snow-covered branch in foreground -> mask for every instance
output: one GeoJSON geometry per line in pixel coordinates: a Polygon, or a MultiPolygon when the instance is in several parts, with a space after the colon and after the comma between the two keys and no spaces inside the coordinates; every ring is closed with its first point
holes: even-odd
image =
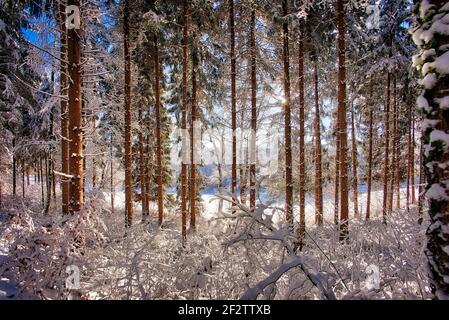
{"type": "Polygon", "coordinates": [[[296,267],[300,267],[301,269],[311,281],[319,290],[324,297],[329,300],[337,300],[333,292],[326,289],[321,280],[318,272],[306,264],[306,257],[297,256],[293,256],[289,262],[285,263],[280,266],[271,274],[266,278],[255,285],[254,287],[247,289],[245,293],[241,296],[240,300],[255,300],[268,286],[276,283],[281,276],[291,269],[296,267]]]}

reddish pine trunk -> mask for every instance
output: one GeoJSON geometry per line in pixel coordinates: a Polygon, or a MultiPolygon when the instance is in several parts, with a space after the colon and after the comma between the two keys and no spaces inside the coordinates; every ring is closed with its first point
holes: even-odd
{"type": "Polygon", "coordinates": [[[400,173],[399,168],[400,150],[400,146],[398,134],[398,129],[399,109],[397,103],[397,94],[396,81],[396,77],[394,77],[393,82],[393,97],[394,119],[394,129],[393,127],[394,135],[393,133],[394,139],[394,154],[393,152],[394,160],[393,164],[394,166],[394,181],[396,200],[396,208],[400,209],[400,173]]]}
{"type": "Polygon", "coordinates": [[[335,173],[334,194],[334,224],[338,226],[339,220],[339,194],[340,186],[339,188],[340,176],[340,142],[339,128],[338,117],[338,113],[337,111],[336,118],[337,116],[336,123],[336,146],[335,167],[335,173]]]}
{"type": "MultiPolygon", "coordinates": [[[[61,46],[60,44],[60,92],[61,96],[68,96],[67,85],[68,87],[67,76],[68,71],[66,62],[63,62],[67,60],[67,33],[65,25],[65,6],[61,0],[59,7],[60,37],[61,46]]],[[[69,145],[68,116],[67,98],[61,98],[60,101],[61,123],[61,172],[64,174],[69,174],[69,145]]],[[[69,212],[70,193],[69,186],[70,188],[69,179],[65,177],[61,177],[60,180],[61,189],[62,211],[63,215],[69,212]]]]}
{"type": "Polygon", "coordinates": [[[385,112],[385,128],[384,133],[385,137],[384,146],[384,156],[383,179],[383,218],[383,222],[386,223],[386,218],[388,214],[388,191],[389,177],[388,173],[389,165],[389,141],[390,131],[389,124],[390,102],[390,72],[387,75],[387,94],[385,112]]]}
{"type": "Polygon", "coordinates": [[[336,4],[337,14],[338,46],[338,113],[340,152],[339,156],[340,174],[340,240],[346,240],[348,236],[348,187],[347,164],[347,134],[346,111],[346,100],[345,59],[345,31],[346,33],[344,4],[345,0],[337,0],[336,4]]]}
{"type": "Polygon", "coordinates": [[[411,193],[412,203],[414,204],[416,203],[415,188],[415,139],[415,118],[412,110],[412,140],[411,145],[412,149],[411,156],[411,193]]]}
{"type": "MultiPolygon", "coordinates": [[[[289,42],[288,23],[286,19],[283,23],[283,55],[284,77],[284,94],[285,98],[284,109],[284,120],[285,142],[285,183],[286,219],[290,226],[293,227],[293,203],[292,168],[291,138],[291,106],[290,87],[289,42]]],[[[283,0],[283,15],[285,19],[288,14],[288,0],[283,0]]]]}
{"type": "Polygon", "coordinates": [[[154,55],[155,77],[155,89],[156,111],[156,133],[157,155],[157,189],[158,211],[158,221],[159,225],[162,225],[163,219],[163,188],[162,165],[162,150],[161,127],[161,114],[160,91],[160,74],[159,55],[158,40],[156,35],[154,35],[154,55]]]}
{"type": "Polygon", "coordinates": [[[369,138],[368,162],[367,195],[367,203],[366,216],[366,220],[370,219],[371,197],[372,179],[373,145],[373,118],[372,95],[373,85],[371,81],[370,85],[369,100],[368,99],[369,105],[369,131],[368,136],[369,134],[368,140],[369,138]]]}
{"type": "Polygon", "coordinates": [[[126,226],[128,227],[132,225],[133,215],[133,204],[132,196],[133,192],[132,187],[132,144],[131,137],[132,133],[131,122],[131,68],[130,39],[130,27],[129,16],[130,12],[129,7],[129,0],[124,0],[124,47],[125,69],[125,98],[124,102],[125,114],[125,212],[126,226]]]}
{"type": "Polygon", "coordinates": [[[231,182],[231,192],[236,202],[235,195],[237,184],[237,156],[236,133],[237,126],[236,119],[236,68],[235,45],[234,4],[234,0],[229,0],[229,17],[230,39],[231,51],[230,49],[231,65],[231,118],[232,140],[232,159],[231,182]]]}
{"type": "MultiPolygon", "coordinates": [[[[68,58],[68,67],[70,79],[68,96],[69,96],[68,106],[69,116],[69,137],[70,141],[69,145],[70,165],[71,182],[70,191],[70,206],[69,210],[73,213],[78,212],[83,208],[84,201],[83,192],[83,180],[84,176],[83,165],[84,160],[83,149],[82,97],[81,62],[81,29],[73,29],[67,30],[68,46],[67,50],[68,58]]],[[[67,3],[70,5],[80,6],[80,0],[71,0],[67,3]]]]}
{"type": "Polygon", "coordinates": [[[323,224],[323,215],[322,174],[322,163],[321,140],[321,135],[320,128],[321,124],[320,117],[320,112],[318,90],[318,75],[317,56],[315,55],[313,56],[314,70],[314,89],[315,107],[314,130],[314,137],[315,145],[314,149],[315,161],[315,184],[314,188],[315,192],[315,222],[318,226],[323,224]]]}
{"type": "Polygon", "coordinates": [[[115,213],[114,204],[114,193],[115,195],[114,182],[113,163],[113,134],[111,130],[110,147],[110,191],[111,211],[113,215],[115,213]]]}
{"type": "MultiPolygon", "coordinates": [[[[410,176],[412,163],[411,158],[412,160],[412,146],[411,125],[412,121],[411,120],[411,98],[408,99],[407,118],[407,145],[408,149],[407,156],[407,163],[406,184],[406,207],[408,211],[410,207],[410,181],[411,177],[410,176]]],[[[409,93],[409,97],[411,97],[410,91],[409,93]]]]}
{"type": "Polygon", "coordinates": [[[139,150],[139,173],[140,177],[141,195],[142,220],[145,220],[146,216],[148,216],[148,209],[146,206],[147,202],[146,197],[147,197],[146,182],[145,158],[144,145],[144,139],[142,131],[144,127],[142,119],[142,108],[140,105],[138,113],[140,128],[138,136],[139,150]]]}
{"type": "Polygon", "coordinates": [[[196,167],[195,163],[196,159],[196,154],[195,150],[196,146],[196,138],[195,125],[197,114],[196,96],[197,92],[196,71],[196,65],[192,62],[192,94],[191,117],[190,135],[191,147],[191,153],[190,158],[191,162],[190,167],[190,229],[195,230],[196,226],[196,167]]]}
{"type": "Polygon", "coordinates": [[[354,216],[357,217],[359,216],[358,209],[358,192],[357,187],[358,189],[357,167],[357,149],[355,131],[354,108],[352,104],[351,113],[351,125],[352,159],[352,171],[353,176],[352,183],[353,196],[354,216]]]}
{"type": "Polygon", "coordinates": [[[299,173],[299,217],[298,240],[298,245],[301,251],[304,237],[305,237],[305,139],[304,141],[305,133],[305,114],[304,79],[304,22],[300,21],[299,49],[298,70],[299,100],[299,173]]]}
{"type": "Polygon", "coordinates": [[[251,70],[251,123],[250,148],[250,208],[253,212],[255,210],[256,196],[256,147],[257,113],[257,94],[256,61],[256,54],[255,31],[255,12],[253,9],[251,12],[250,39],[250,48],[251,70]]]}
{"type": "Polygon", "coordinates": [[[188,63],[188,0],[183,0],[183,17],[184,21],[183,32],[183,67],[182,90],[182,106],[181,115],[182,143],[182,153],[181,176],[181,203],[182,225],[182,236],[183,242],[186,238],[186,234],[187,213],[187,164],[185,160],[184,154],[187,148],[186,144],[186,140],[187,109],[187,85],[188,63]]]}

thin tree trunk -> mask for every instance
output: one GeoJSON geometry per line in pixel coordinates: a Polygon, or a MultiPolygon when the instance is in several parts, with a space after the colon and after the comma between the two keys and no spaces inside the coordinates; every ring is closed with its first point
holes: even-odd
{"type": "MultiPolygon", "coordinates": [[[[59,8],[60,38],[60,59],[61,57],[60,66],[60,92],[61,96],[69,97],[67,88],[68,86],[67,75],[68,71],[67,64],[63,61],[67,61],[67,33],[65,25],[65,6],[63,1],[60,1],[59,8]]],[[[66,98],[61,98],[60,101],[61,123],[61,168],[61,173],[68,175],[70,170],[69,166],[70,162],[69,157],[69,134],[68,127],[69,123],[68,114],[68,104],[66,98]]],[[[62,214],[68,214],[69,210],[70,194],[70,180],[62,175],[60,178],[61,193],[62,209],[62,214]]]]}
{"type": "Polygon", "coordinates": [[[162,165],[162,150],[161,127],[161,114],[160,91],[160,74],[159,55],[158,40],[155,34],[153,39],[154,43],[154,55],[155,77],[155,95],[156,105],[155,103],[156,111],[156,132],[157,154],[157,181],[158,215],[158,222],[161,226],[163,222],[163,188],[162,165]]]}
{"type": "Polygon", "coordinates": [[[346,240],[348,236],[348,186],[347,163],[347,134],[346,111],[346,102],[345,51],[345,34],[346,30],[345,21],[345,15],[344,6],[345,0],[337,0],[337,6],[336,4],[337,14],[338,46],[338,105],[340,148],[340,211],[340,240],[346,240]]]}
{"type": "Polygon", "coordinates": [[[299,151],[298,149],[299,157],[299,222],[299,226],[297,230],[297,247],[302,251],[303,242],[305,235],[305,139],[304,141],[305,133],[305,107],[304,84],[304,22],[300,20],[299,50],[298,65],[299,113],[299,151]]]}
{"type": "Polygon", "coordinates": [[[42,159],[40,156],[39,161],[39,168],[41,180],[41,202],[43,208],[45,204],[44,181],[43,178],[43,168],[42,159]]]}
{"type": "Polygon", "coordinates": [[[394,167],[394,180],[396,200],[396,208],[398,209],[401,207],[400,202],[400,172],[399,167],[400,151],[400,142],[398,134],[399,108],[397,101],[397,94],[396,77],[393,77],[393,96],[394,118],[394,135],[393,133],[394,139],[394,153],[393,155],[395,159],[393,163],[394,167]]]}
{"type": "MultiPolygon", "coordinates": [[[[292,174],[292,164],[291,141],[291,107],[290,84],[290,74],[289,51],[289,29],[287,20],[284,20],[283,25],[283,55],[284,77],[284,96],[285,100],[284,107],[284,120],[285,142],[285,185],[286,219],[291,228],[293,228],[293,197],[292,174]]],[[[285,19],[288,14],[288,0],[283,0],[283,15],[285,19]]]]}
{"type": "Polygon", "coordinates": [[[390,79],[391,75],[388,71],[387,78],[387,90],[386,105],[384,115],[385,119],[384,124],[385,125],[384,130],[385,141],[384,142],[384,156],[383,179],[383,208],[382,206],[383,212],[383,222],[386,223],[386,218],[388,214],[388,189],[389,177],[388,173],[389,165],[389,141],[390,131],[389,124],[390,102],[390,79]]]}
{"type": "Polygon", "coordinates": [[[419,186],[418,191],[419,189],[418,199],[419,213],[420,217],[420,221],[422,221],[425,197],[424,188],[425,179],[424,174],[424,165],[423,160],[424,162],[423,151],[423,147],[424,143],[423,139],[424,135],[422,128],[421,127],[420,148],[420,156],[419,177],[419,186]]]}
{"type": "Polygon", "coordinates": [[[111,130],[110,145],[110,195],[111,209],[111,213],[113,214],[115,213],[114,202],[114,197],[115,193],[114,182],[113,162],[113,134],[111,130]]]}
{"type": "Polygon", "coordinates": [[[314,71],[314,91],[315,107],[314,130],[314,138],[315,144],[314,148],[315,164],[315,184],[314,188],[315,194],[315,222],[318,226],[323,224],[323,206],[322,183],[322,162],[321,139],[321,130],[320,109],[319,102],[318,79],[318,66],[316,52],[313,56],[314,71]]]}
{"type": "Polygon", "coordinates": [[[128,227],[132,225],[133,215],[133,202],[132,197],[133,193],[132,186],[132,132],[131,124],[132,120],[131,109],[131,86],[132,82],[131,77],[131,64],[130,41],[130,26],[129,17],[130,13],[129,4],[129,0],[124,0],[124,48],[125,70],[125,98],[124,102],[125,114],[125,220],[126,226],[128,227]]]}
{"type": "Polygon", "coordinates": [[[22,172],[22,197],[25,198],[25,163],[23,159],[21,164],[22,172]]]}
{"type": "Polygon", "coordinates": [[[257,126],[257,88],[256,65],[256,53],[255,30],[255,12],[253,9],[251,12],[250,36],[250,40],[251,78],[251,119],[250,152],[250,207],[251,211],[255,211],[256,195],[256,148],[257,126]]]}
{"type": "Polygon", "coordinates": [[[181,203],[182,225],[182,238],[184,242],[186,238],[187,210],[187,160],[185,156],[187,147],[186,124],[187,126],[187,93],[188,57],[188,27],[189,29],[188,20],[188,0],[183,0],[183,18],[184,22],[183,31],[183,56],[182,101],[181,119],[182,139],[182,150],[181,179],[181,203]]]}
{"type": "MultiPolygon", "coordinates": [[[[410,183],[411,175],[410,177],[411,170],[412,160],[411,162],[412,156],[412,147],[411,126],[411,98],[408,98],[407,117],[407,140],[408,138],[407,145],[408,149],[407,156],[407,167],[406,188],[406,206],[408,212],[410,208],[410,183]]],[[[409,93],[409,97],[411,97],[410,91],[409,93]]]]}
{"type": "Polygon", "coordinates": [[[235,196],[237,185],[237,155],[236,132],[237,127],[236,104],[236,68],[235,45],[235,33],[234,10],[234,0],[229,0],[229,17],[230,39],[230,43],[231,47],[230,51],[231,65],[231,117],[232,139],[232,158],[231,181],[231,192],[233,196],[234,201],[236,201],[236,196],[235,196]]]}
{"type": "Polygon", "coordinates": [[[335,167],[335,172],[334,193],[334,224],[337,225],[339,224],[339,201],[340,179],[340,139],[338,117],[338,111],[336,115],[337,116],[336,123],[336,146],[335,167]]]}
{"type": "Polygon", "coordinates": [[[189,198],[190,206],[190,229],[195,231],[196,225],[196,164],[196,154],[195,150],[196,146],[196,136],[195,127],[197,119],[197,100],[196,102],[197,87],[196,72],[197,72],[195,63],[192,63],[192,90],[191,113],[191,124],[190,129],[191,153],[190,158],[191,162],[190,167],[190,200],[189,198]]]}
{"type": "Polygon", "coordinates": [[[145,186],[146,186],[146,176],[145,163],[144,140],[143,133],[142,133],[144,126],[142,122],[142,107],[140,106],[138,111],[139,123],[140,129],[138,134],[139,152],[139,167],[140,179],[141,195],[142,221],[148,214],[148,208],[146,207],[147,201],[146,199],[147,193],[145,186]]]}
{"type": "Polygon", "coordinates": [[[353,103],[352,101],[351,116],[351,131],[352,153],[352,172],[353,176],[352,183],[353,195],[354,217],[358,217],[359,216],[358,207],[358,189],[357,166],[357,147],[356,140],[355,131],[354,108],[353,103]]]}
{"type": "Polygon", "coordinates": [[[17,183],[16,180],[17,172],[16,174],[17,168],[16,170],[17,163],[16,165],[17,160],[16,159],[15,141],[15,136],[14,136],[12,141],[13,155],[12,167],[13,173],[13,196],[16,196],[17,183]]]}
{"type": "MultiPolygon", "coordinates": [[[[69,137],[70,141],[69,145],[71,182],[70,191],[70,212],[75,213],[80,211],[83,207],[84,202],[83,191],[83,181],[84,177],[83,166],[84,159],[83,152],[83,134],[82,111],[82,96],[81,63],[81,29],[72,28],[67,31],[68,45],[67,51],[68,55],[68,68],[71,81],[69,87],[69,99],[68,103],[69,117],[69,137]]],[[[67,4],[80,7],[80,0],[70,0],[67,4]]]]}
{"type": "Polygon", "coordinates": [[[372,181],[373,149],[373,112],[372,99],[373,83],[371,80],[370,85],[370,89],[368,102],[369,104],[369,131],[368,136],[369,134],[368,140],[369,138],[368,162],[367,195],[367,199],[366,220],[370,220],[371,198],[372,181]]]}
{"type": "Polygon", "coordinates": [[[412,148],[411,159],[411,198],[412,204],[416,204],[415,187],[415,119],[413,111],[412,112],[412,140],[411,144],[412,148]]]}
{"type": "Polygon", "coordinates": [[[50,208],[52,188],[52,179],[51,181],[52,176],[51,171],[52,159],[51,155],[51,151],[50,149],[47,155],[46,153],[46,174],[47,188],[46,201],[44,210],[44,214],[48,214],[50,208]]]}

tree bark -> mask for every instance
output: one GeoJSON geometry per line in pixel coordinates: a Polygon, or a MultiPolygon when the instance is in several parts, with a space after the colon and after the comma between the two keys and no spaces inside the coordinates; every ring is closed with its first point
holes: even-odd
{"type": "Polygon", "coordinates": [[[196,164],[196,154],[195,150],[196,146],[196,130],[195,126],[197,119],[197,103],[196,96],[197,94],[196,65],[193,61],[192,66],[192,90],[191,113],[190,138],[191,144],[191,153],[190,158],[191,162],[190,167],[190,200],[189,198],[190,206],[190,229],[193,231],[196,227],[196,164]]]}
{"type": "Polygon", "coordinates": [[[250,36],[250,40],[251,80],[251,119],[250,152],[250,207],[251,211],[255,211],[256,197],[256,148],[257,126],[257,87],[256,64],[256,53],[255,30],[255,12],[253,9],[251,12],[250,36]]]}
{"type": "Polygon", "coordinates": [[[367,199],[366,220],[370,220],[371,197],[372,182],[373,148],[373,116],[372,95],[373,85],[371,81],[370,85],[369,102],[369,130],[368,137],[369,141],[368,154],[368,162],[367,195],[367,199]]]}
{"type": "MultiPolygon", "coordinates": [[[[68,95],[69,97],[68,105],[69,117],[69,137],[70,141],[69,145],[70,165],[71,182],[70,191],[70,212],[73,213],[79,212],[83,207],[84,203],[83,186],[83,180],[84,176],[83,167],[84,158],[83,151],[83,134],[82,111],[82,100],[81,59],[81,29],[74,29],[67,29],[68,46],[67,50],[68,58],[68,67],[70,79],[68,95]]],[[[68,4],[80,7],[80,0],[69,0],[68,4]]]]}
{"type": "Polygon", "coordinates": [[[124,101],[125,115],[125,185],[125,223],[127,227],[132,226],[133,214],[133,201],[132,197],[133,193],[132,184],[132,143],[131,138],[132,134],[131,121],[132,123],[131,106],[131,64],[130,41],[130,32],[129,17],[130,13],[129,4],[129,0],[124,0],[124,49],[125,71],[125,97],[124,101]]]}
{"type": "MultiPolygon", "coordinates": [[[[449,133],[449,124],[447,111],[438,100],[448,96],[449,88],[449,72],[443,68],[431,68],[427,71],[426,78],[432,75],[436,79],[434,84],[424,86],[422,95],[418,98],[426,103],[426,108],[421,108],[425,122],[424,141],[424,166],[427,180],[426,191],[426,198],[428,199],[430,224],[426,232],[427,238],[425,253],[427,257],[430,280],[430,286],[435,299],[448,300],[449,294],[449,195],[447,182],[449,178],[449,169],[447,165],[449,158],[449,152],[445,140],[449,133]]],[[[447,47],[449,43],[449,36],[437,31],[429,41],[416,41],[421,53],[419,59],[423,62],[418,66],[422,68],[424,63],[435,64],[435,60],[445,61],[443,57],[447,52],[447,47]],[[433,55],[423,55],[430,50],[434,50],[433,55]]],[[[432,22],[435,24],[442,21],[444,16],[449,14],[449,9],[446,1],[428,0],[424,5],[424,1],[418,1],[417,5],[429,9],[421,10],[421,16],[416,17],[416,24],[417,32],[427,31],[432,22]]]]}
{"type": "MultiPolygon", "coordinates": [[[[67,32],[65,24],[65,6],[63,1],[60,1],[59,7],[60,39],[60,95],[67,98],[61,98],[60,101],[61,123],[60,136],[61,134],[61,173],[68,175],[70,170],[69,165],[70,164],[69,157],[69,134],[68,127],[69,123],[68,116],[68,107],[67,103],[68,95],[68,89],[67,75],[68,71],[67,64],[63,61],[67,61],[67,32]]],[[[70,180],[67,178],[62,176],[60,179],[62,208],[62,214],[69,214],[70,192],[70,180]]]]}
{"type": "Polygon", "coordinates": [[[383,207],[382,205],[383,213],[383,222],[386,223],[386,218],[389,213],[388,210],[388,200],[389,194],[388,189],[389,177],[388,173],[389,167],[389,141],[390,131],[389,124],[390,118],[389,120],[390,106],[390,85],[391,79],[390,81],[391,76],[388,71],[387,78],[387,88],[386,103],[384,115],[384,134],[385,138],[384,143],[384,155],[383,178],[383,207]]]}
{"type": "Polygon", "coordinates": [[[237,127],[236,102],[236,68],[235,45],[235,33],[234,10],[234,0],[229,0],[229,20],[230,36],[230,40],[231,76],[231,118],[232,140],[232,158],[231,181],[231,192],[233,196],[234,201],[236,201],[237,175],[237,155],[236,132],[237,127]]]}
{"type": "Polygon", "coordinates": [[[163,193],[162,152],[161,125],[161,114],[160,91],[160,74],[159,55],[159,51],[157,35],[154,35],[153,42],[154,40],[154,55],[155,77],[155,98],[156,102],[155,106],[156,112],[156,132],[157,154],[157,190],[158,212],[158,222],[161,226],[163,222],[163,199],[164,195],[163,193]]]}
{"type": "Polygon", "coordinates": [[[183,58],[182,93],[181,127],[182,131],[182,146],[181,183],[181,204],[182,226],[182,238],[184,242],[186,238],[187,208],[187,164],[185,154],[187,147],[186,131],[187,117],[187,95],[188,87],[187,89],[188,61],[188,27],[189,29],[188,20],[188,0],[183,0],[183,18],[184,22],[183,31],[183,58]]]}
{"type": "Polygon", "coordinates": [[[288,0],[283,0],[283,12],[284,20],[282,28],[283,32],[283,56],[284,78],[284,97],[285,101],[284,106],[284,121],[285,143],[285,200],[286,204],[285,208],[286,212],[286,219],[291,228],[293,228],[293,197],[292,174],[292,164],[291,141],[291,107],[290,84],[290,74],[289,51],[289,30],[287,18],[288,12],[288,0]]]}
{"type": "Polygon", "coordinates": [[[345,49],[345,34],[346,30],[345,21],[345,13],[344,6],[345,0],[337,0],[336,4],[337,14],[338,46],[338,114],[340,149],[339,160],[340,158],[340,230],[340,240],[346,240],[348,236],[348,187],[347,164],[347,134],[346,111],[346,100],[345,49]]]}
{"type": "Polygon", "coordinates": [[[357,165],[357,145],[355,133],[354,107],[352,104],[351,113],[351,131],[352,153],[352,172],[353,176],[352,183],[354,214],[354,218],[359,216],[358,207],[358,188],[357,165]]]}
{"type": "Polygon", "coordinates": [[[318,79],[318,65],[316,53],[315,52],[312,59],[314,66],[314,91],[315,107],[314,130],[314,140],[315,144],[314,148],[315,164],[315,184],[314,188],[315,194],[315,222],[318,226],[323,224],[323,205],[322,182],[322,171],[321,130],[320,109],[319,102],[318,79]]]}
{"type": "Polygon", "coordinates": [[[299,50],[298,67],[299,112],[299,151],[298,149],[299,156],[299,201],[299,225],[297,238],[299,250],[302,250],[303,240],[305,236],[305,164],[305,106],[304,83],[304,22],[300,20],[299,50]]]}
{"type": "Polygon", "coordinates": [[[141,195],[142,221],[148,214],[148,209],[146,206],[147,202],[146,197],[147,197],[146,184],[146,179],[145,160],[146,162],[144,147],[144,139],[142,131],[145,127],[142,120],[142,107],[140,106],[138,111],[139,123],[140,129],[138,134],[139,152],[139,169],[140,179],[141,195]]]}

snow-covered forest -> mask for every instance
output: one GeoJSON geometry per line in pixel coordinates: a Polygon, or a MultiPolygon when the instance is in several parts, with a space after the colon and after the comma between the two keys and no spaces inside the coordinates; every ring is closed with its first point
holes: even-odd
{"type": "Polygon", "coordinates": [[[449,1],[431,0],[0,0],[0,299],[234,299],[255,300],[364,299],[449,300],[449,1]]]}

